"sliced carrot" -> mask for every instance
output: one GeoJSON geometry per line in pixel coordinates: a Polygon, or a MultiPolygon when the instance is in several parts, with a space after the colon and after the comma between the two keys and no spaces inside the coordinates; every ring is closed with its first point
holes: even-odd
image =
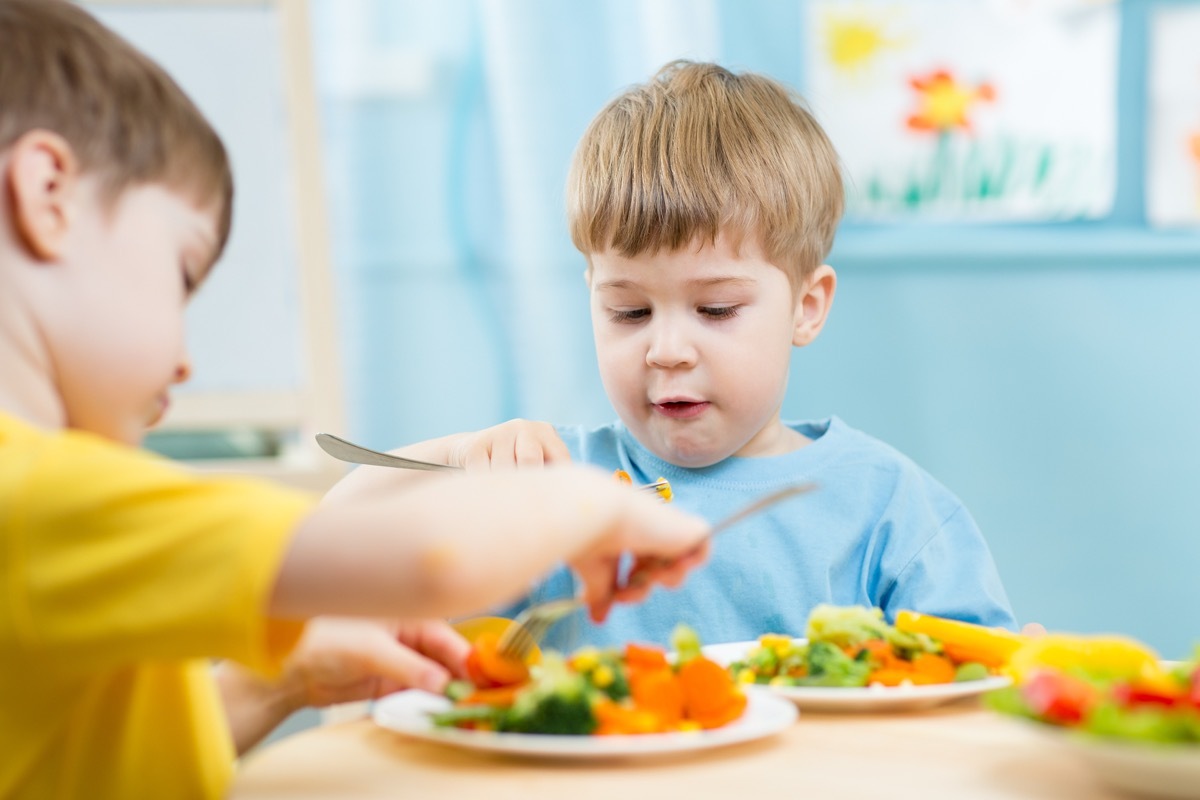
{"type": "Polygon", "coordinates": [[[905,683],[914,683],[914,672],[911,667],[893,666],[872,671],[867,678],[868,685],[875,684],[886,686],[899,686],[905,683]]]}
{"type": "Polygon", "coordinates": [[[662,720],[651,711],[634,707],[625,706],[610,700],[601,700],[592,707],[597,720],[596,735],[622,735],[664,732],[668,729],[662,720]]]}
{"type": "Polygon", "coordinates": [[[734,697],[742,694],[727,669],[706,657],[700,656],[689,661],[680,668],[678,676],[683,690],[686,714],[689,718],[701,721],[708,716],[721,713],[734,697]]]}
{"type": "Polygon", "coordinates": [[[954,681],[955,675],[955,665],[949,658],[931,653],[921,653],[914,657],[912,663],[913,683],[917,685],[950,683],[954,681]]]}
{"type": "Polygon", "coordinates": [[[529,680],[529,668],[522,660],[507,658],[498,651],[499,635],[491,631],[480,634],[474,641],[466,661],[466,667],[470,678],[477,688],[490,688],[522,684],[529,680]]]}
{"type": "Polygon", "coordinates": [[[895,653],[890,643],[882,639],[871,639],[846,648],[845,652],[852,658],[857,658],[862,651],[868,652],[876,669],[883,669],[891,667],[902,661],[895,653]]]}
{"type": "Polygon", "coordinates": [[[631,672],[629,677],[632,700],[635,707],[652,712],[666,725],[670,726],[678,724],[684,716],[685,705],[683,688],[678,678],[669,666],[661,669],[653,670],[645,669],[631,672]]]}
{"type": "Polygon", "coordinates": [[[512,706],[518,693],[525,688],[525,684],[513,685],[482,689],[478,689],[459,701],[458,705],[483,705],[507,708],[512,706]]]}
{"type": "Polygon", "coordinates": [[[627,643],[624,654],[626,666],[631,670],[669,668],[670,664],[667,659],[665,651],[656,647],[634,643],[627,643]]]}
{"type": "Polygon", "coordinates": [[[743,692],[737,691],[729,697],[728,703],[718,709],[709,710],[704,716],[692,717],[703,729],[707,730],[721,727],[741,717],[744,712],[747,702],[747,697],[743,692]]]}

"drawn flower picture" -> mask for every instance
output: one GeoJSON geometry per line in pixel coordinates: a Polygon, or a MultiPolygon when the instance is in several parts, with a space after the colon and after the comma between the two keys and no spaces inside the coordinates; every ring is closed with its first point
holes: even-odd
{"type": "Polygon", "coordinates": [[[866,219],[921,217],[969,220],[1044,220],[1098,217],[1109,212],[1115,187],[1115,87],[1117,20],[1112,4],[1065,0],[1048,5],[999,0],[947,3],[936,0],[817,0],[810,5],[806,96],[837,148],[848,171],[848,216],[866,219]]]}
{"type": "Polygon", "coordinates": [[[910,83],[917,93],[919,106],[918,110],[908,118],[907,124],[910,129],[944,134],[956,128],[966,131],[970,129],[968,113],[973,105],[981,101],[992,101],[996,95],[990,84],[983,83],[972,86],[958,83],[952,74],[945,70],[938,70],[926,76],[910,78],[910,83]]]}

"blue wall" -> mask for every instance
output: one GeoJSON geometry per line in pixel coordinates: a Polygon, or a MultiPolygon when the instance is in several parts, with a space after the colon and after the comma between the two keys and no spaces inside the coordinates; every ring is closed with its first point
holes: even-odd
{"type": "MultiPolygon", "coordinates": [[[[796,353],[785,417],[839,416],[905,451],[964,498],[988,537],[1020,619],[1078,631],[1119,631],[1143,638],[1169,656],[1182,656],[1200,636],[1195,589],[1200,560],[1193,484],[1200,481],[1200,316],[1200,234],[1148,230],[1142,214],[1146,23],[1151,1],[1122,4],[1118,193],[1113,214],[1100,222],[1033,226],[944,227],[844,225],[830,260],[841,278],[832,317],[819,342],[796,353]]],[[[624,84],[644,78],[613,53],[630,0],[605,3],[509,2],[508,44],[522,57],[552,65],[523,108],[531,140],[514,149],[495,110],[495,65],[505,64],[479,4],[457,0],[434,12],[418,3],[387,3],[392,24],[375,33],[392,46],[434,48],[434,86],[404,100],[328,94],[325,103],[352,434],[370,445],[389,446],[520,416],[596,424],[614,417],[596,375],[580,260],[562,227],[561,189],[571,148],[592,114],[624,84]]],[[[764,71],[801,87],[801,5],[790,0],[719,1],[720,53],[705,53],[733,67],[764,71]]],[[[317,23],[336,3],[317,3],[317,23]]]]}

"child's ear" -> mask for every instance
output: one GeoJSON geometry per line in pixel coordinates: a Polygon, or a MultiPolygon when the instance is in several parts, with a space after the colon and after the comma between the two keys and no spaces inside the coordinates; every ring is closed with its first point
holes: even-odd
{"type": "Polygon", "coordinates": [[[810,344],[822,330],[831,307],[836,288],[837,279],[833,268],[828,265],[820,265],[809,277],[805,285],[797,298],[794,321],[793,342],[794,346],[804,346],[810,344]]]}
{"type": "Polygon", "coordinates": [[[69,143],[61,135],[39,129],[30,131],[20,137],[10,148],[8,168],[4,175],[4,189],[12,202],[14,223],[18,237],[36,259],[47,261],[57,259],[62,251],[71,219],[72,204],[79,177],[78,161],[69,143]]]}

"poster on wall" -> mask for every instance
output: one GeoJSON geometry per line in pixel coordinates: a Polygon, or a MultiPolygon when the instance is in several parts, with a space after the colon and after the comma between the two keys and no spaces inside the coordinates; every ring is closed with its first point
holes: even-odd
{"type": "Polygon", "coordinates": [[[1115,190],[1116,82],[1119,18],[1115,3],[1080,0],[812,0],[806,4],[806,99],[838,149],[847,173],[847,215],[862,220],[921,219],[944,221],[1053,221],[1102,217],[1110,211],[1115,190]]]}
{"type": "Polygon", "coordinates": [[[1200,225],[1200,46],[1200,7],[1193,6],[1165,6],[1154,9],[1150,24],[1148,53],[1149,69],[1146,187],[1147,218],[1151,224],[1161,226],[1200,225]]]}

